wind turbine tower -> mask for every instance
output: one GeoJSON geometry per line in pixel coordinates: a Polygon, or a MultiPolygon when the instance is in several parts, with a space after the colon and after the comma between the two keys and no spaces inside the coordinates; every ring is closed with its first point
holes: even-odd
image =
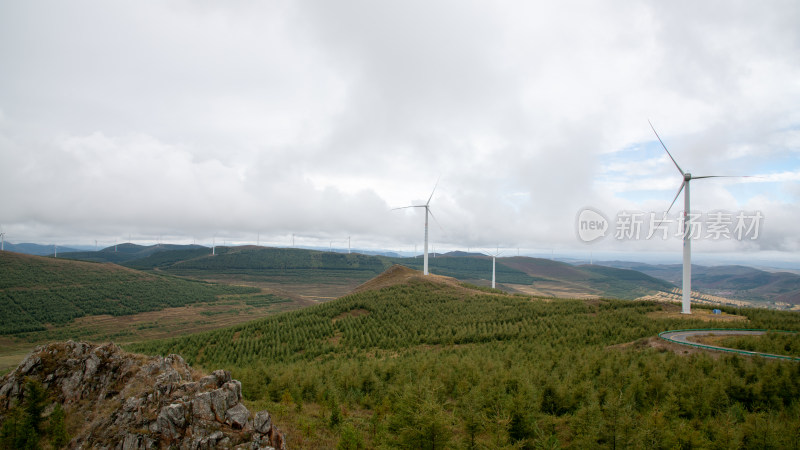
{"type": "Polygon", "coordinates": [[[492,258],[492,282],[491,287],[494,289],[496,286],[496,258],[502,254],[503,252],[499,251],[499,246],[494,254],[487,253],[489,252],[484,252],[487,256],[491,256],[492,258]]]}
{"type": "MultiPolygon", "coordinates": [[[[652,124],[648,121],[654,133],[677,169],[681,174],[683,180],[673,200],[665,214],[666,215],[674,204],[683,189],[684,193],[683,230],[683,256],[682,279],[682,314],[691,314],[691,230],[690,197],[690,181],[693,179],[716,178],[747,177],[745,176],[714,175],[694,176],[690,173],[683,170],[677,163],[656,131],[652,124]]],[[[660,227],[661,223],[660,221],[656,228],[660,227]]]]}
{"type": "Polygon", "coordinates": [[[398,208],[394,208],[394,210],[410,208],[425,208],[425,223],[424,246],[423,274],[426,276],[430,274],[428,269],[429,265],[428,260],[428,235],[429,221],[428,217],[433,214],[430,209],[430,202],[434,194],[435,190],[438,185],[438,180],[428,200],[425,204],[421,205],[412,205],[398,208]]]}

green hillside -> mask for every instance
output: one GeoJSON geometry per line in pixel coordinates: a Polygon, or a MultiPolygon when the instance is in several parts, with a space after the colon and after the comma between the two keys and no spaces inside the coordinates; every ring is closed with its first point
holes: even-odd
{"type": "MultiPolygon", "coordinates": [[[[394,269],[375,283],[381,290],[364,291],[309,308],[261,319],[248,324],[177,339],[133,345],[129,349],[154,354],[178,353],[206,369],[227,368],[242,382],[245,399],[274,413],[274,421],[287,432],[290,446],[296,448],[397,448],[739,448],[787,448],[799,442],[800,430],[800,363],[669,350],[650,341],[660,330],[707,327],[698,319],[657,319],[647,315],[665,307],[651,303],[608,300],[551,300],[476,291],[443,277],[423,277],[406,269],[394,269]]],[[[800,314],[756,309],[729,311],[750,317],[741,327],[800,330],[800,314]]]]}
{"type": "MultiPolygon", "coordinates": [[[[243,280],[250,282],[264,281],[287,284],[330,283],[360,283],[377,276],[394,263],[418,270],[423,269],[423,258],[402,258],[328,252],[304,249],[244,246],[240,247],[216,247],[216,255],[211,255],[208,249],[178,249],[153,252],[142,258],[129,260],[123,265],[140,270],[156,269],[176,275],[207,279],[243,280]]],[[[500,285],[534,285],[538,282],[568,286],[581,292],[615,298],[632,299],[659,291],[669,291],[674,287],[667,282],[630,270],[585,266],[576,267],[565,263],[529,257],[497,258],[496,279],[500,285]]],[[[476,283],[487,283],[492,278],[492,260],[485,256],[458,252],[429,258],[430,272],[476,283]]]]}
{"type": "Polygon", "coordinates": [[[673,284],[633,270],[615,268],[596,265],[584,265],[577,268],[582,271],[590,273],[594,275],[586,281],[590,286],[603,291],[605,296],[616,298],[628,299],[632,299],[647,295],[655,291],[670,291],[674,286],[673,284]]]}
{"type": "Polygon", "coordinates": [[[257,292],[252,288],[217,285],[174,278],[156,274],[140,272],[111,264],[103,264],[32,256],[9,252],[0,252],[0,334],[6,334],[44,330],[47,324],[59,325],[82,316],[103,314],[126,315],[201,302],[215,301],[216,297],[223,294],[257,292]]]}
{"type": "Polygon", "coordinates": [[[143,246],[130,243],[124,243],[118,245],[105,248],[98,251],[79,251],[63,252],[59,251],[58,257],[64,259],[71,259],[96,262],[108,262],[119,264],[142,259],[164,252],[196,251],[202,253],[209,253],[212,251],[205,247],[197,245],[186,245],[160,244],[148,246],[143,246]]]}

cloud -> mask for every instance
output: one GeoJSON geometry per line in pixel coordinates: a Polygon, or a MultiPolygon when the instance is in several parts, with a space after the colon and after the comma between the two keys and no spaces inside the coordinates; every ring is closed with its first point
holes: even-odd
{"type": "MultiPolygon", "coordinates": [[[[583,248],[574,233],[575,212],[588,205],[610,214],[623,209],[662,210],[679,186],[679,177],[648,127],[650,118],[681,166],[695,174],[755,174],[764,177],[739,183],[720,181],[693,184],[693,204],[703,208],[762,209],[769,220],[762,247],[790,252],[796,247],[790,225],[798,220],[796,185],[800,88],[800,32],[794,23],[800,8],[795,2],[643,3],[622,7],[610,2],[569,1],[565,3],[414,1],[392,4],[350,0],[334,3],[321,1],[217,4],[193,2],[111,4],[97,1],[16,3],[0,6],[0,57],[6,63],[0,77],[0,189],[9,193],[0,220],[9,233],[29,239],[84,239],[89,235],[251,236],[257,233],[285,242],[292,233],[323,241],[353,235],[374,246],[410,246],[421,241],[423,217],[419,211],[393,212],[389,209],[426,200],[437,179],[441,181],[432,202],[439,224],[431,229],[432,240],[454,248],[500,245],[528,248],[583,248]]],[[[645,244],[619,247],[623,251],[660,251],[671,246],[645,244]]]]}

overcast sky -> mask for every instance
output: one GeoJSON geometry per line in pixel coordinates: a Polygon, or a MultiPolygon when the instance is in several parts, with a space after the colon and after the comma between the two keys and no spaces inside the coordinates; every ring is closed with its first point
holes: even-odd
{"type": "MultiPolygon", "coordinates": [[[[354,246],[412,250],[423,245],[424,209],[391,209],[425,202],[439,179],[432,201],[431,243],[437,250],[497,247],[565,251],[673,252],[680,261],[680,239],[622,240],[613,237],[620,211],[664,212],[677,192],[682,178],[650,130],[649,118],[681,167],[695,175],[755,175],[761,178],[693,180],[692,210],[761,213],[758,239],[705,239],[694,246],[702,253],[751,253],[789,259],[800,249],[800,1],[787,1],[553,2],[507,1],[194,1],[33,1],[0,2],[0,222],[9,242],[70,243],[156,242],[253,243],[288,245],[294,233],[298,244],[345,246],[350,235],[354,246]],[[575,219],[584,207],[592,207],[609,219],[610,234],[588,245],[578,238],[575,219]]],[[[670,212],[673,216],[683,209],[683,195],[670,212]]]]}

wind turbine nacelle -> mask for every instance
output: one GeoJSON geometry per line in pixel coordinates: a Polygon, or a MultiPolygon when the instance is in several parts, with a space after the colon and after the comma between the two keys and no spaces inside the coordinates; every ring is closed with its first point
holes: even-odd
{"type": "Polygon", "coordinates": [[[684,181],[689,181],[693,178],[692,177],[691,173],[687,172],[685,173],[684,174],[684,181]]]}

